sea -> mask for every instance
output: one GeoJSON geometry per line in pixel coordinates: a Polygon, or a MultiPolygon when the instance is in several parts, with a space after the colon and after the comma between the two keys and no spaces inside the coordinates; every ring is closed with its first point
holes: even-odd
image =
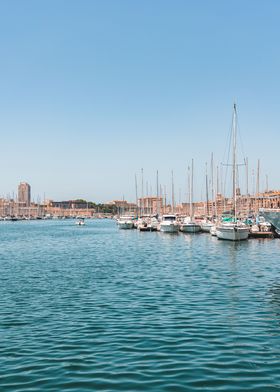
{"type": "Polygon", "coordinates": [[[78,226],[71,220],[0,222],[0,391],[26,392],[31,391],[185,392],[208,391],[280,391],[280,239],[254,239],[239,243],[222,241],[207,234],[173,234],[132,230],[119,230],[114,220],[87,220],[85,226],[78,226]]]}

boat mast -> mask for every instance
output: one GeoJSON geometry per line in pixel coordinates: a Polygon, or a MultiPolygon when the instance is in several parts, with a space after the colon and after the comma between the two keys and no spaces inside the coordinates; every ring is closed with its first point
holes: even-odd
{"type": "Polygon", "coordinates": [[[172,173],[172,213],[174,213],[174,203],[175,205],[174,200],[174,182],[173,169],[171,175],[172,173]]]}
{"type": "Polygon", "coordinates": [[[248,180],[249,176],[248,163],[248,156],[245,160],[246,170],[246,194],[248,198],[249,193],[248,180]]]}
{"type": "Polygon", "coordinates": [[[234,103],[233,122],[233,199],[234,217],[235,222],[236,220],[236,104],[234,103]]]}
{"type": "Polygon", "coordinates": [[[191,178],[190,187],[191,185],[190,192],[190,198],[191,198],[190,202],[191,214],[190,212],[191,222],[193,219],[193,160],[192,158],[191,174],[191,178]]]}
{"type": "Polygon", "coordinates": [[[213,157],[213,151],[211,154],[211,186],[212,202],[212,220],[214,217],[214,168],[213,164],[214,166],[213,157]]]}
{"type": "Polygon", "coordinates": [[[142,179],[141,177],[142,185],[141,183],[142,187],[141,192],[142,193],[141,198],[142,198],[140,208],[140,214],[143,215],[144,213],[144,187],[143,169],[142,167],[141,169],[141,175],[142,179]]]}
{"type": "Polygon", "coordinates": [[[257,189],[256,191],[257,205],[257,212],[258,214],[259,206],[259,201],[260,185],[260,159],[258,159],[257,170],[257,187],[256,185],[257,189]]]}
{"type": "Polygon", "coordinates": [[[137,180],[137,176],[135,172],[135,188],[136,204],[136,214],[138,218],[138,191],[137,180]]]}
{"type": "Polygon", "coordinates": [[[158,171],[157,169],[156,176],[156,181],[157,197],[157,206],[156,210],[158,216],[159,213],[159,182],[158,175],[158,171]]]}
{"type": "Polygon", "coordinates": [[[167,196],[166,185],[164,185],[164,213],[166,213],[167,203],[167,196]]]}
{"type": "Polygon", "coordinates": [[[207,166],[207,162],[205,163],[206,169],[206,178],[205,176],[206,180],[206,207],[207,219],[209,216],[209,202],[208,187],[208,179],[207,166]]]}
{"type": "Polygon", "coordinates": [[[190,166],[188,166],[187,174],[188,190],[188,195],[187,193],[188,199],[188,214],[190,215],[191,206],[190,205],[191,201],[190,192],[190,166]]]}

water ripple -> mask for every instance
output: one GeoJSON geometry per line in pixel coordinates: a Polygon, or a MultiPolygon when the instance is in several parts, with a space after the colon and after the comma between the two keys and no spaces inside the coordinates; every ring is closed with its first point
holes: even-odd
{"type": "Polygon", "coordinates": [[[119,231],[112,221],[91,221],[83,228],[78,228],[70,221],[52,222],[17,222],[10,224],[0,224],[1,245],[0,258],[0,390],[17,392],[34,391],[160,391],[180,392],[197,391],[274,391],[280,390],[280,266],[277,257],[280,247],[280,241],[250,241],[240,244],[221,242],[207,235],[183,235],[171,236],[160,233],[140,233],[136,231],[119,231]]]}

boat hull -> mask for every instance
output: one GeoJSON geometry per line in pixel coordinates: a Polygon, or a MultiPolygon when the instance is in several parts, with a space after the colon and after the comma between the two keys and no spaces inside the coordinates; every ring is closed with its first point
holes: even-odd
{"type": "Polygon", "coordinates": [[[201,225],[201,229],[203,232],[207,232],[210,233],[211,229],[214,225],[210,223],[211,224],[207,223],[202,223],[201,225]]]}
{"type": "Polygon", "coordinates": [[[160,230],[161,232],[170,233],[178,233],[179,229],[179,225],[175,224],[170,224],[166,225],[162,224],[160,226],[160,230]]]}
{"type": "Polygon", "coordinates": [[[120,222],[118,223],[119,229],[125,229],[125,230],[129,229],[133,229],[134,227],[134,223],[132,222],[120,222]]]}
{"type": "Polygon", "coordinates": [[[180,228],[180,231],[186,233],[197,233],[201,231],[201,226],[196,224],[182,224],[180,228]]]}
{"type": "Polygon", "coordinates": [[[249,229],[247,228],[239,227],[233,226],[235,227],[217,227],[216,230],[216,235],[218,239],[226,240],[235,241],[247,240],[249,236],[249,229]]]}

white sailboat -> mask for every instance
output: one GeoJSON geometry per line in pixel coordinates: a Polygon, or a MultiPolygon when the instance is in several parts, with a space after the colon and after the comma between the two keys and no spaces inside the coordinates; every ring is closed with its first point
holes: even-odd
{"type": "MultiPolygon", "coordinates": [[[[214,223],[209,220],[209,206],[208,187],[208,179],[207,166],[207,162],[206,165],[206,171],[205,175],[206,185],[206,203],[205,216],[206,216],[205,220],[201,222],[201,230],[204,232],[210,233],[211,229],[214,225],[214,223]]],[[[212,218],[213,220],[213,217],[212,218]]]]}
{"type": "Polygon", "coordinates": [[[233,200],[234,218],[234,222],[222,222],[216,226],[216,234],[219,239],[235,241],[245,240],[248,239],[249,233],[249,228],[243,223],[237,221],[237,209],[236,186],[236,170],[237,166],[236,161],[236,127],[237,123],[236,118],[237,114],[236,113],[236,104],[234,104],[233,117],[232,135],[232,139],[233,147],[232,145],[233,155],[232,171],[233,181],[233,200]]]}
{"type": "Polygon", "coordinates": [[[192,160],[192,170],[191,174],[190,193],[190,217],[186,217],[180,227],[180,231],[188,233],[196,233],[201,231],[201,226],[195,222],[194,218],[193,207],[193,158],[192,160]]]}

